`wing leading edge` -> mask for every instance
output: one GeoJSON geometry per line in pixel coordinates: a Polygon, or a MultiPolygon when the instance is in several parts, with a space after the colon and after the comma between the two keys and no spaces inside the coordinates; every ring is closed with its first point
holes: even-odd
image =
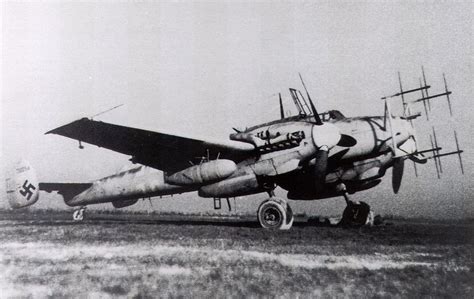
{"type": "Polygon", "coordinates": [[[202,157],[229,159],[238,162],[244,159],[253,153],[254,149],[252,145],[245,143],[233,141],[228,141],[224,143],[200,140],[172,135],[102,122],[92,120],[87,118],[83,118],[52,130],[45,134],[55,134],[84,142],[106,148],[113,151],[132,156],[131,161],[162,170],[172,172],[180,170],[191,166],[190,162],[196,162],[202,157]]]}

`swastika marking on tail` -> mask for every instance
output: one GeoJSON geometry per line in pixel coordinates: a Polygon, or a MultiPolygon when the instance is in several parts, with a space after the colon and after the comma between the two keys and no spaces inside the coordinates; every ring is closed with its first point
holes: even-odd
{"type": "Polygon", "coordinates": [[[22,189],[19,191],[21,195],[23,195],[28,200],[30,200],[33,194],[33,191],[31,190],[36,190],[36,187],[32,184],[27,182],[29,181],[27,180],[26,179],[22,186],[22,189]]]}

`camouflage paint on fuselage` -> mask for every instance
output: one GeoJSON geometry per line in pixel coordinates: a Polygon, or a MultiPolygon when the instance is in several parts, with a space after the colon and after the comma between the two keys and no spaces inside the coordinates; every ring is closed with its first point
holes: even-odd
{"type": "MultiPolygon", "coordinates": [[[[315,162],[312,154],[315,150],[314,137],[314,117],[295,116],[248,128],[245,132],[260,136],[266,143],[265,136],[274,137],[299,132],[305,137],[299,142],[298,146],[271,151],[251,156],[237,164],[237,170],[228,178],[220,182],[212,183],[218,187],[226,182],[235,182],[239,184],[245,184],[254,189],[246,189],[242,191],[242,195],[266,191],[258,186],[260,177],[269,178],[285,189],[291,191],[297,189],[305,191],[301,193],[303,197],[309,197],[305,193],[314,193],[308,198],[315,199],[336,196],[340,193],[330,191],[339,182],[345,182],[355,190],[373,187],[370,183],[382,177],[388,167],[392,166],[392,135],[383,116],[343,118],[326,120],[338,128],[342,134],[350,136],[356,140],[356,144],[350,147],[336,146],[330,150],[330,168],[326,177],[328,190],[312,190],[312,173],[302,168],[302,164],[311,166],[315,162]],[[244,181],[235,178],[247,178],[252,181],[244,181]]],[[[212,186],[181,186],[167,183],[163,172],[149,167],[141,166],[95,181],[91,187],[66,202],[69,205],[73,206],[118,201],[196,191],[202,189],[199,194],[208,197],[212,197],[212,186]]],[[[394,131],[396,145],[400,146],[414,134],[409,122],[399,117],[392,117],[392,123],[394,131]]],[[[222,190],[226,190],[234,186],[223,186],[222,190]]],[[[238,192],[232,196],[241,196],[238,192]]]]}

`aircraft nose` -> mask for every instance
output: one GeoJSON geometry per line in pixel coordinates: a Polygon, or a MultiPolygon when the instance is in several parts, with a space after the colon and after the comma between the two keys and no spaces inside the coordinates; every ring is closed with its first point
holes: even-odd
{"type": "Polygon", "coordinates": [[[327,146],[328,149],[330,149],[336,145],[341,138],[341,134],[339,129],[333,124],[329,123],[324,123],[321,125],[314,125],[312,129],[312,136],[314,144],[317,148],[321,148],[323,146],[327,146]]]}
{"type": "Polygon", "coordinates": [[[407,121],[407,128],[410,138],[412,138],[414,141],[416,146],[418,139],[417,141],[417,136],[415,127],[412,125],[407,121]]]}
{"type": "Polygon", "coordinates": [[[416,131],[414,127],[415,126],[412,126],[409,122],[408,120],[406,123],[406,125],[409,136],[416,138],[416,131]]]}
{"type": "Polygon", "coordinates": [[[409,120],[399,119],[398,120],[394,122],[394,126],[395,130],[394,131],[396,134],[395,138],[397,145],[398,146],[403,144],[412,138],[415,142],[416,140],[415,131],[413,127],[410,123],[409,120]]]}
{"type": "Polygon", "coordinates": [[[415,136],[414,128],[413,128],[408,120],[403,120],[403,122],[400,129],[402,136],[404,136],[404,138],[408,139],[415,136]]]}

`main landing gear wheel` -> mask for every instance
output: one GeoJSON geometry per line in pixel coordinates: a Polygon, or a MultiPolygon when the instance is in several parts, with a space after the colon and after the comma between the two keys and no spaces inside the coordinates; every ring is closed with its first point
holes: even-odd
{"type": "Polygon", "coordinates": [[[290,206],[285,200],[278,198],[273,197],[269,199],[264,201],[259,207],[257,215],[259,222],[262,227],[266,229],[277,230],[286,230],[290,229],[292,225],[294,220],[293,213],[290,206]]]}
{"type": "Polygon", "coordinates": [[[363,202],[359,202],[347,201],[347,206],[344,210],[342,218],[340,224],[344,226],[355,226],[357,227],[365,225],[368,221],[370,213],[370,207],[367,203],[363,202]]]}
{"type": "Polygon", "coordinates": [[[349,199],[347,189],[344,183],[340,183],[337,187],[338,191],[342,193],[347,205],[343,212],[342,218],[338,224],[339,225],[347,227],[353,226],[357,227],[362,226],[370,222],[373,217],[373,213],[371,213],[370,207],[367,203],[363,202],[354,202],[349,199]]]}
{"type": "Polygon", "coordinates": [[[82,221],[84,220],[85,212],[86,207],[81,207],[73,212],[73,220],[76,221],[82,221]]]}

